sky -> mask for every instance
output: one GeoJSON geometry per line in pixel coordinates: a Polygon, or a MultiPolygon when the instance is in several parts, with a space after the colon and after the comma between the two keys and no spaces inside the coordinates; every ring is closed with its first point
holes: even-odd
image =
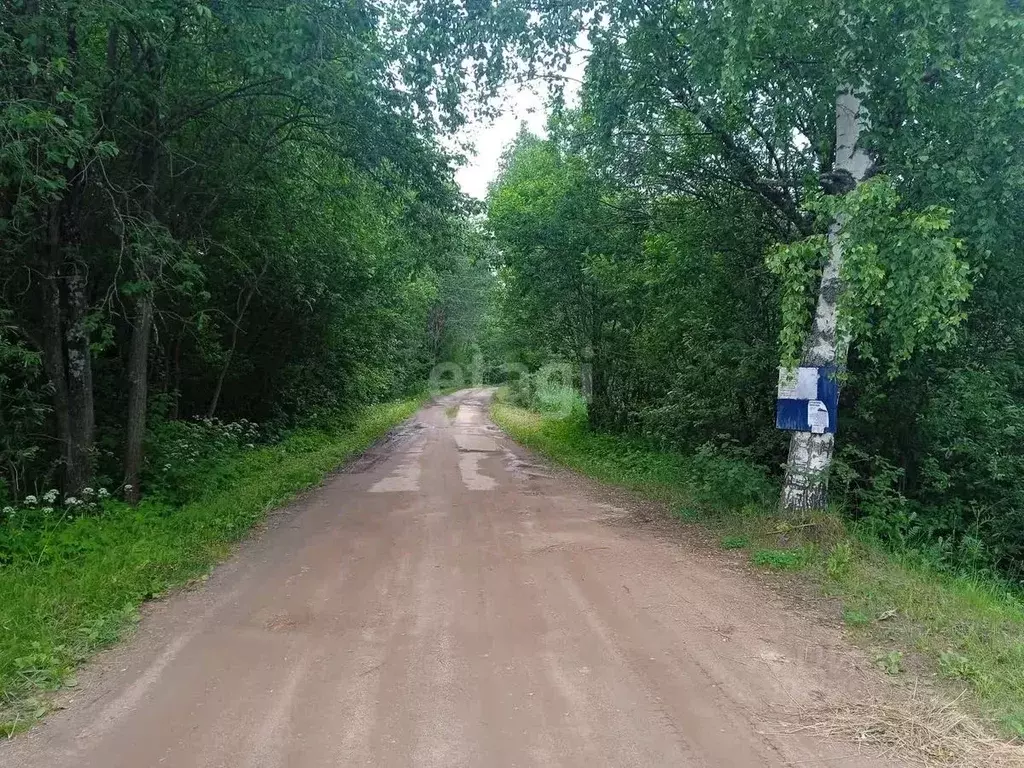
{"type": "MultiPolygon", "coordinates": [[[[496,177],[502,153],[515,138],[524,121],[530,131],[541,136],[546,135],[546,125],[549,117],[547,87],[542,80],[533,85],[508,86],[502,94],[500,116],[493,120],[473,121],[464,128],[459,138],[473,142],[477,154],[467,156],[467,162],[456,171],[456,181],[465,193],[480,200],[486,196],[488,184],[496,177]]],[[[564,94],[567,106],[573,106],[578,103],[579,88],[585,68],[585,36],[581,36],[577,51],[565,73],[566,79],[564,94]]]]}
{"type": "Polygon", "coordinates": [[[488,185],[496,176],[501,156],[505,149],[514,140],[523,122],[535,134],[544,135],[548,116],[546,105],[546,95],[542,88],[516,87],[507,91],[502,102],[502,113],[494,120],[472,122],[464,128],[460,138],[471,141],[475,147],[476,155],[467,157],[467,163],[457,170],[455,179],[464,193],[482,200],[486,195],[488,185]]]}

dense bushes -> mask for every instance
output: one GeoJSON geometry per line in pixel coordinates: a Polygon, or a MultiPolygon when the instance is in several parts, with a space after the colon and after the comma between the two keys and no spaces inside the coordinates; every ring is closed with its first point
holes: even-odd
{"type": "Polygon", "coordinates": [[[218,487],[212,473],[220,470],[245,451],[254,449],[261,440],[260,425],[243,418],[236,422],[224,423],[214,417],[188,420],[164,421],[154,424],[149,445],[147,471],[144,478],[150,493],[162,500],[176,505],[185,503],[218,487]]]}
{"type": "Polygon", "coordinates": [[[587,405],[581,392],[578,380],[574,383],[571,368],[564,364],[551,364],[533,373],[520,372],[510,377],[508,389],[509,400],[514,404],[537,412],[551,418],[575,422],[586,421],[587,405]]]}
{"type": "Polygon", "coordinates": [[[598,477],[654,491],[662,490],[674,495],[679,488],[687,488],[688,500],[709,512],[758,511],[772,502],[778,490],[764,470],[741,457],[731,456],[709,445],[689,454],[660,449],[645,438],[594,431],[588,423],[586,405],[576,389],[560,384],[548,383],[539,388],[540,397],[523,397],[525,387],[513,385],[500,389],[494,415],[499,424],[516,439],[568,463],[575,468],[598,477]],[[544,402],[559,404],[557,409],[544,409],[544,402]]]}

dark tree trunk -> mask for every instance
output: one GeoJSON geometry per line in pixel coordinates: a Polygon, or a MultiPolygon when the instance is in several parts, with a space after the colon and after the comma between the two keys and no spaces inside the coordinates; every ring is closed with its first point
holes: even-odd
{"type": "Polygon", "coordinates": [[[232,329],[230,346],[219,374],[207,413],[207,418],[213,418],[217,409],[223,388],[223,384],[230,367],[237,344],[240,326],[259,285],[259,281],[264,277],[269,265],[269,258],[264,263],[263,268],[244,294],[244,299],[241,295],[236,305],[238,312],[232,329]]]}
{"type": "Polygon", "coordinates": [[[49,216],[47,246],[43,284],[42,331],[41,342],[43,365],[51,386],[55,420],[64,464],[64,490],[69,493],[78,493],[92,477],[95,426],[90,340],[87,325],[88,301],[86,277],[82,265],[77,261],[79,236],[77,222],[82,188],[73,181],[66,199],[52,207],[49,216]]]}
{"type": "MultiPolygon", "coordinates": [[[[137,503],[141,495],[140,478],[143,460],[147,418],[149,344],[155,308],[154,286],[153,282],[159,271],[159,260],[148,255],[138,257],[135,265],[136,279],[147,287],[136,303],[136,316],[131,338],[128,371],[129,388],[128,397],[129,402],[124,463],[126,498],[132,504],[137,503]]],[[[142,207],[146,224],[155,226],[157,185],[160,179],[161,135],[160,103],[162,86],[161,60],[157,51],[150,45],[143,53],[144,63],[151,82],[148,109],[148,136],[143,145],[140,167],[144,174],[146,184],[142,207]]]]}
{"type": "Polygon", "coordinates": [[[50,384],[54,415],[58,438],[62,447],[62,455],[66,471],[70,461],[71,429],[67,388],[65,375],[60,286],[58,274],[50,273],[44,279],[42,293],[43,297],[42,310],[42,330],[41,341],[43,366],[50,384]]]}
{"type": "Polygon", "coordinates": [[[68,446],[67,481],[67,491],[77,493],[90,482],[93,471],[93,452],[95,433],[95,424],[90,344],[86,322],[87,310],[86,280],[79,264],[73,264],[67,280],[67,305],[68,309],[67,328],[65,335],[66,349],[67,396],[70,420],[70,438],[68,446]]]}
{"type": "Polygon", "coordinates": [[[180,419],[181,380],[181,353],[182,341],[180,335],[175,341],[173,349],[172,358],[170,362],[171,370],[170,376],[171,380],[171,401],[169,417],[172,421],[180,419]]]}
{"type": "Polygon", "coordinates": [[[154,305],[152,295],[148,293],[138,300],[136,318],[131,337],[128,370],[129,384],[127,434],[124,469],[125,473],[126,499],[131,503],[137,503],[140,496],[140,480],[146,424],[148,385],[148,367],[149,339],[152,323],[154,305]]]}

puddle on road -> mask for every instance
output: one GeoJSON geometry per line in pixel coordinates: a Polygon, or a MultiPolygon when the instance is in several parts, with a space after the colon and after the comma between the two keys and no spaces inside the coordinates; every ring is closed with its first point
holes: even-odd
{"type": "Polygon", "coordinates": [[[403,492],[414,492],[420,490],[420,482],[421,468],[417,457],[412,461],[408,461],[398,467],[387,477],[380,480],[370,488],[370,493],[403,492]]]}
{"type": "Polygon", "coordinates": [[[504,449],[504,457],[506,469],[517,476],[531,478],[535,477],[540,478],[552,478],[551,474],[547,472],[545,467],[539,464],[530,462],[520,458],[510,450],[504,449]]]}
{"type": "Polygon", "coordinates": [[[467,489],[472,490],[487,491],[496,489],[498,484],[495,479],[481,473],[479,469],[479,463],[488,454],[477,452],[460,453],[459,462],[459,467],[462,480],[467,489]]]}

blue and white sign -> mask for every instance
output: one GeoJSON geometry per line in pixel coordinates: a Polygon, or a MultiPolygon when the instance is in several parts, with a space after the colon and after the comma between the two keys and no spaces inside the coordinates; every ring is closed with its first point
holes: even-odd
{"type": "Polygon", "coordinates": [[[794,369],[780,369],[776,415],[776,427],[783,430],[818,433],[835,433],[838,410],[839,389],[834,366],[820,367],[801,367],[794,369]]]}

